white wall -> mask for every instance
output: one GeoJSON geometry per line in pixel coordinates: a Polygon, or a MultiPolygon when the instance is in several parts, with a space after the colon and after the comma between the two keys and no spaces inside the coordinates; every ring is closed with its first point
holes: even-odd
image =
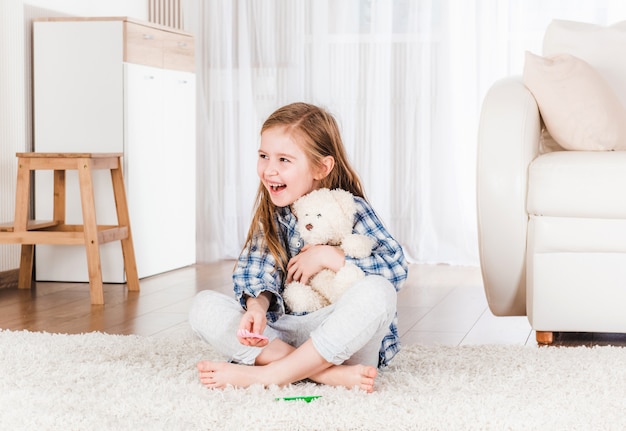
{"type": "MultiPolygon", "coordinates": [[[[14,196],[17,171],[15,152],[32,151],[32,87],[31,48],[32,20],[39,17],[58,16],[125,16],[148,21],[148,0],[0,0],[0,223],[12,221],[14,210],[14,196]]],[[[0,244],[0,271],[19,268],[19,246],[0,244]]]]}

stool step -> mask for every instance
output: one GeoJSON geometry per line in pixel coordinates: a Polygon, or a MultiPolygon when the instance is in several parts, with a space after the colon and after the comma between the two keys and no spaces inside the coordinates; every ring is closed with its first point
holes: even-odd
{"type": "MultiPolygon", "coordinates": [[[[72,225],[62,224],[52,221],[45,222],[39,221],[33,221],[28,223],[28,231],[15,232],[12,225],[4,225],[0,230],[0,235],[2,242],[18,244],[40,244],[73,245],[85,245],[84,225],[72,225]]],[[[124,226],[110,225],[98,225],[98,242],[101,244],[128,238],[128,227],[124,226]]]]}
{"type": "MultiPolygon", "coordinates": [[[[58,222],[54,221],[30,220],[27,225],[27,230],[33,230],[46,228],[58,225],[58,222]]],[[[0,232],[14,232],[14,222],[9,222],[0,224],[0,232]]]]}

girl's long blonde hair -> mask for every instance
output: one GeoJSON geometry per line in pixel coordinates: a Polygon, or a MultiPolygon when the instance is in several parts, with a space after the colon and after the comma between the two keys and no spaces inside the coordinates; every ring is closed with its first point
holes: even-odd
{"type": "MultiPolygon", "coordinates": [[[[328,156],[333,157],[335,162],[334,166],[330,173],[320,181],[320,188],[326,188],[333,189],[340,188],[365,199],[363,190],[359,177],[349,163],[337,124],[333,116],[320,107],[305,103],[293,103],[280,108],[270,115],[261,128],[261,133],[273,127],[287,127],[287,131],[294,134],[313,167],[321,168],[323,159],[328,156]]],[[[259,246],[266,246],[275,259],[279,267],[285,275],[289,257],[286,248],[279,235],[275,221],[275,216],[277,209],[271,200],[268,192],[261,181],[257,191],[254,214],[244,247],[251,246],[254,239],[259,238],[259,246]]]]}

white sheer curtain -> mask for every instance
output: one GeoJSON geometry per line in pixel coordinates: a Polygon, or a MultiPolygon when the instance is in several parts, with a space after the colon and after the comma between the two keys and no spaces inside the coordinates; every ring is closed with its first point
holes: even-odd
{"type": "Polygon", "coordinates": [[[368,198],[414,262],[478,265],[475,205],[475,148],[480,105],[487,88],[497,79],[522,72],[524,50],[541,53],[541,40],[547,24],[554,18],[609,24],[626,18],[622,0],[309,0],[184,0],[185,26],[197,36],[199,132],[198,165],[199,178],[198,255],[200,262],[238,256],[248,227],[258,180],[255,169],[258,132],[264,119],[275,109],[289,102],[304,101],[322,105],[334,113],[339,121],[349,156],[362,178],[368,198]]]}

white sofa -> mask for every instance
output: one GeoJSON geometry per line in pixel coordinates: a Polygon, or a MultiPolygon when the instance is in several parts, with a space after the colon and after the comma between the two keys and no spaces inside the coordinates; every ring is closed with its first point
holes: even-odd
{"type": "Polygon", "coordinates": [[[498,316],[527,315],[539,343],[552,343],[554,332],[581,332],[626,333],[626,150],[626,51],[626,21],[607,27],[555,19],[546,30],[542,56],[527,54],[524,76],[506,78],[495,83],[484,99],[479,127],[478,150],[477,202],[481,267],[486,294],[491,311],[498,316]]]}

